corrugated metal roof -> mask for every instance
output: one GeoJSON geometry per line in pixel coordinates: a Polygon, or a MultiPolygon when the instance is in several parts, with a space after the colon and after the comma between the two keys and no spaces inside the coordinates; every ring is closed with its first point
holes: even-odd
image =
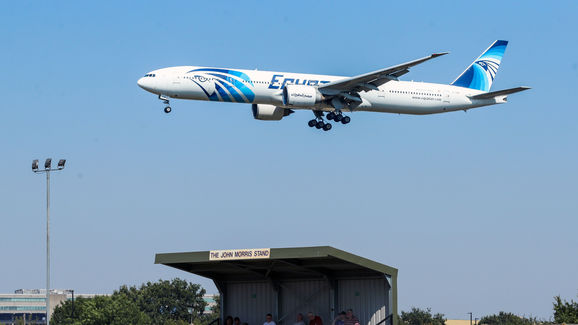
{"type": "Polygon", "coordinates": [[[172,253],[156,254],[155,264],[163,264],[219,281],[240,280],[261,280],[266,279],[273,275],[280,278],[287,279],[322,278],[329,277],[333,278],[381,275],[397,276],[397,269],[341,250],[328,246],[320,246],[316,247],[276,248],[270,249],[270,256],[266,259],[210,260],[210,251],[172,253]]]}

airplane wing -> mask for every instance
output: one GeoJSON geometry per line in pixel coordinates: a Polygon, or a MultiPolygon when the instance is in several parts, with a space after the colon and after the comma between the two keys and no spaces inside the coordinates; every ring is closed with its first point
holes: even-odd
{"type": "Polygon", "coordinates": [[[321,93],[325,95],[332,96],[354,92],[374,90],[377,90],[377,87],[391,80],[397,80],[397,78],[409,72],[409,68],[434,58],[447,54],[449,52],[444,52],[442,53],[436,53],[426,57],[383,69],[356,76],[337,80],[323,85],[318,88],[321,93]]]}
{"type": "Polygon", "coordinates": [[[491,92],[479,94],[478,95],[470,96],[471,99],[490,99],[498,96],[502,96],[511,94],[526,90],[531,89],[530,87],[521,86],[521,87],[512,88],[508,89],[491,92]]]}

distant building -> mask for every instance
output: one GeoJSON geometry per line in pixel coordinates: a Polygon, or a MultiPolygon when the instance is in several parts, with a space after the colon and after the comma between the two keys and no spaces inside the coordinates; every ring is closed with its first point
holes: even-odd
{"type": "MultiPolygon", "coordinates": [[[[37,325],[46,324],[46,289],[18,289],[12,294],[0,294],[0,325],[14,324],[19,319],[25,320],[25,324],[32,324],[37,325]]],[[[63,302],[72,299],[73,294],[73,290],[61,290],[55,289],[51,290],[50,301],[51,315],[55,308],[63,302]]],[[[207,304],[203,314],[212,314],[211,307],[217,304],[215,299],[217,295],[208,294],[203,296],[203,298],[207,304]]],[[[91,298],[100,294],[74,294],[74,298],[82,297],[85,298],[91,298]]]]}
{"type": "MultiPolygon", "coordinates": [[[[27,324],[46,324],[46,289],[20,289],[11,294],[0,294],[0,324],[13,324],[18,320],[22,319],[27,324]]],[[[73,290],[59,290],[55,289],[50,291],[50,316],[55,308],[64,301],[72,299],[73,290]]],[[[75,294],[74,297],[94,297],[96,294],[75,294]]]]}
{"type": "Polygon", "coordinates": [[[203,313],[206,314],[212,314],[212,310],[211,308],[217,304],[216,299],[219,296],[217,295],[212,294],[208,294],[203,296],[203,299],[207,304],[203,313]]]}
{"type": "Polygon", "coordinates": [[[466,325],[477,324],[477,318],[474,322],[474,320],[470,321],[469,319],[465,320],[457,319],[448,319],[447,321],[446,319],[445,325],[466,325]]]}

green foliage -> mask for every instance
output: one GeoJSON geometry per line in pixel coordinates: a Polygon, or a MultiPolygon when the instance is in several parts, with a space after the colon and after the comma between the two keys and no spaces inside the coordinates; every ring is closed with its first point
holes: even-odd
{"type": "Polygon", "coordinates": [[[220,314],[220,296],[218,295],[214,295],[215,305],[211,306],[211,311],[213,315],[217,315],[216,319],[220,314]]]}
{"type": "Polygon", "coordinates": [[[497,314],[482,317],[479,322],[479,324],[496,325],[531,325],[535,324],[542,323],[535,318],[527,318],[518,316],[514,314],[501,311],[497,314]]]}
{"type": "Polygon", "coordinates": [[[26,323],[23,318],[24,317],[16,317],[13,324],[16,325],[25,325],[26,323]]]}
{"type": "Polygon", "coordinates": [[[182,320],[168,320],[162,324],[166,325],[190,325],[189,322],[182,320]]]}
{"type": "Polygon", "coordinates": [[[213,321],[219,318],[219,313],[216,314],[202,315],[193,320],[195,325],[207,325],[213,321]]]}
{"type": "Polygon", "coordinates": [[[430,307],[424,310],[414,307],[412,307],[411,311],[408,312],[402,311],[401,316],[401,321],[406,324],[411,325],[445,325],[445,321],[444,314],[439,313],[432,315],[430,307]]]}
{"type": "Polygon", "coordinates": [[[51,319],[51,323],[65,325],[119,325],[123,324],[138,325],[150,324],[150,320],[148,316],[139,309],[137,305],[125,296],[119,295],[114,295],[110,296],[97,296],[93,298],[76,298],[74,304],[74,320],[72,317],[72,301],[67,301],[55,308],[54,312],[51,319]]]}
{"type": "Polygon", "coordinates": [[[97,296],[93,298],[76,298],[74,304],[74,318],[72,318],[72,301],[67,301],[55,308],[51,321],[55,325],[131,325],[167,324],[174,325],[188,325],[192,315],[188,311],[189,307],[193,306],[193,321],[197,324],[208,323],[208,316],[202,316],[206,303],[202,298],[206,291],[197,284],[193,284],[181,279],[175,279],[171,281],[160,280],[155,283],[149,282],[138,287],[133,286],[129,287],[123,286],[110,296],[97,296]]]}
{"type": "Polygon", "coordinates": [[[556,323],[571,323],[575,324],[578,323],[578,302],[575,302],[572,300],[569,302],[560,298],[561,297],[556,295],[554,305],[554,319],[556,323]]]}
{"type": "Polygon", "coordinates": [[[207,325],[209,324],[220,317],[220,298],[217,294],[214,299],[215,299],[216,304],[212,306],[211,307],[211,313],[209,314],[204,314],[195,319],[194,322],[195,325],[207,325]]]}
{"type": "Polygon", "coordinates": [[[189,307],[193,306],[193,316],[201,315],[207,305],[203,298],[205,291],[200,285],[191,283],[185,280],[176,278],[171,281],[165,280],[160,280],[155,283],[148,282],[138,287],[140,288],[123,286],[117,291],[113,295],[121,294],[125,295],[131,300],[139,306],[140,310],[144,311],[151,319],[154,324],[164,324],[170,320],[182,320],[186,321],[190,320],[189,307]]]}

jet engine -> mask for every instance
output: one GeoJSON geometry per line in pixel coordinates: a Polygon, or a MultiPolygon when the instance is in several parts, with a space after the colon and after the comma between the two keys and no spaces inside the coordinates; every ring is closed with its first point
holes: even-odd
{"type": "Polygon", "coordinates": [[[252,110],[254,118],[258,120],[272,120],[277,121],[281,120],[285,116],[287,116],[295,112],[292,110],[272,105],[262,104],[252,104],[252,110]]]}
{"type": "Polygon", "coordinates": [[[316,87],[309,86],[305,85],[286,85],[283,90],[283,103],[285,106],[308,107],[312,107],[316,104],[322,101],[323,97],[316,87]]]}

